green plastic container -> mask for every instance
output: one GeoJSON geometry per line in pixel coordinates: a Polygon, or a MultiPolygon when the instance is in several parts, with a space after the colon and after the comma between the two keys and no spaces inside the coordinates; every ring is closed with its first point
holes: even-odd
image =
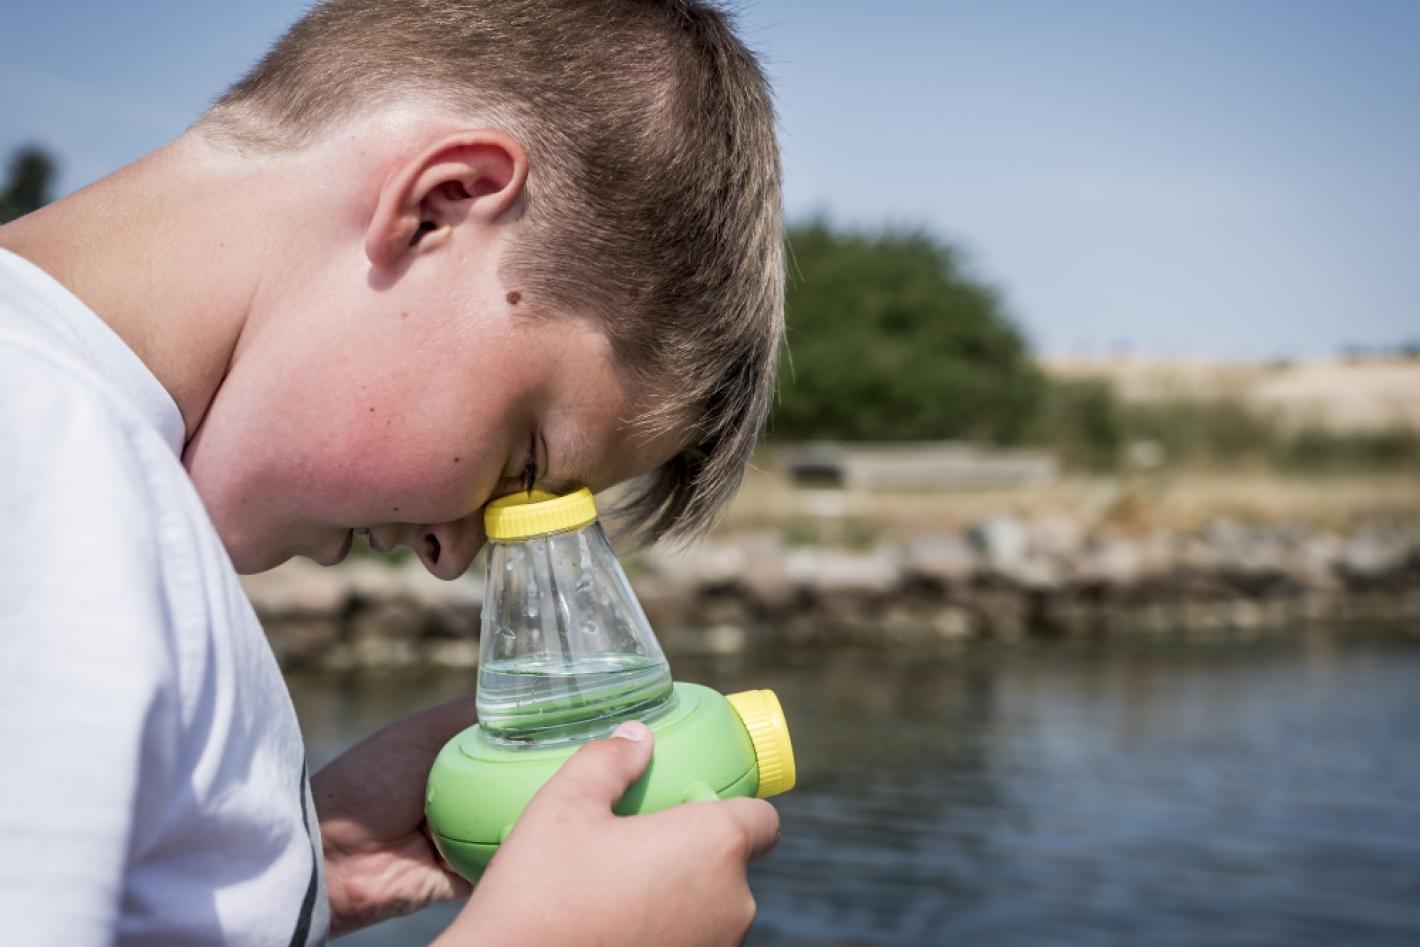
{"type": "Polygon", "coordinates": [[[700,685],[673,682],[663,653],[598,522],[591,493],[583,489],[561,497],[527,492],[490,503],[484,522],[492,544],[482,622],[478,700],[480,722],[446,743],[431,768],[426,791],[426,816],[432,838],[446,861],[470,882],[479,877],[536,792],[585,741],[607,736],[623,719],[642,719],[656,736],[652,758],[645,773],[628,789],[613,810],[622,815],[650,812],[684,803],[744,796],[768,797],[794,787],[795,765],[787,728],[777,698],[769,691],[749,691],[727,697],[700,685]]]}
{"type": "MultiPolygon", "coordinates": [[[[535,793],[578,747],[510,748],[493,745],[473,725],[445,745],[431,770],[426,797],[426,814],[437,849],[455,870],[471,881],[478,878],[535,793]]],[[[729,700],[710,688],[678,681],[675,686],[676,700],[672,710],[649,724],[655,738],[655,748],[646,772],[631,786],[613,810],[621,816],[649,812],[688,802],[755,796],[760,788],[760,772],[753,738],[729,700]]]]}

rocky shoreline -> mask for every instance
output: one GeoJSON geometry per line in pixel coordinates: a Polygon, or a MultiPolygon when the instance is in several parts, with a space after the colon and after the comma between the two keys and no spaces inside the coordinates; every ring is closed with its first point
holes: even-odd
{"type": "MultiPolygon", "coordinates": [[[[628,565],[634,586],[666,649],[672,653],[716,653],[881,644],[927,652],[956,649],[974,641],[1018,642],[1038,638],[1219,638],[1282,634],[1307,627],[1382,623],[1420,634],[1420,527],[1398,518],[1365,523],[1344,534],[1216,519],[1194,532],[1089,530],[1067,516],[993,517],[962,531],[922,534],[864,549],[792,546],[770,531],[715,537],[683,552],[655,549],[633,556],[628,565]]],[[[451,584],[431,577],[417,564],[362,558],[333,570],[300,560],[244,581],[283,667],[340,670],[427,666],[474,667],[483,582],[473,574],[451,584]]]]}

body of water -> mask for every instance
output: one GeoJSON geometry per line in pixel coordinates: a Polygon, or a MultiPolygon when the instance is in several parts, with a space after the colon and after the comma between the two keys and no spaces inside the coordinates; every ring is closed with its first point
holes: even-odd
{"type": "MultiPolygon", "coordinates": [[[[881,945],[1348,945],[1420,944],[1420,639],[1321,634],[1225,645],[1065,646],[969,650],[956,657],[925,660],[852,651],[777,659],[671,660],[676,676],[727,691],[769,686],[779,693],[790,719],[799,765],[799,789],[776,800],[783,819],[783,842],[751,875],[760,910],[750,947],[881,945]]],[[[292,678],[314,768],[369,731],[414,709],[473,691],[474,673],[292,678]]],[[[450,905],[355,935],[341,943],[378,947],[428,942],[457,910],[450,905]]]]}

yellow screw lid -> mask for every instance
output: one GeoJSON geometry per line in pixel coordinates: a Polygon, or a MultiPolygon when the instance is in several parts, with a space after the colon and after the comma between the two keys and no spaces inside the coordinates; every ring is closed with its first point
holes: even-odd
{"type": "Polygon", "coordinates": [[[485,508],[484,521],[488,538],[497,541],[515,541],[572,530],[586,525],[598,519],[593,493],[584,487],[569,494],[560,496],[542,491],[520,492],[491,501],[485,508]]]}
{"type": "Polygon", "coordinates": [[[727,695],[727,699],[741,718],[751,738],[758,762],[759,778],[756,797],[767,798],[793,789],[796,783],[796,766],[788,728],[780,703],[772,690],[762,689],[727,695]]]}

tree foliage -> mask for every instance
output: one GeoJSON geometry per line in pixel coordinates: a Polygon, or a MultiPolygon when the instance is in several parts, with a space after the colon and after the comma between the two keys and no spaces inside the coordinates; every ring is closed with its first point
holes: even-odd
{"type": "Polygon", "coordinates": [[[997,294],[964,274],[954,249],[918,231],[849,232],[834,229],[821,220],[792,228],[789,235],[788,350],[780,370],[780,399],[771,422],[770,435],[784,439],[909,440],[964,438],[1000,443],[1017,442],[1027,433],[1040,405],[1044,382],[1031,361],[1023,338],[1004,313],[997,294]]]}
{"type": "Polygon", "coordinates": [[[57,166],[52,157],[41,148],[30,146],[15,151],[8,168],[6,182],[0,190],[0,225],[8,222],[46,205],[51,199],[51,189],[57,166]]]}

